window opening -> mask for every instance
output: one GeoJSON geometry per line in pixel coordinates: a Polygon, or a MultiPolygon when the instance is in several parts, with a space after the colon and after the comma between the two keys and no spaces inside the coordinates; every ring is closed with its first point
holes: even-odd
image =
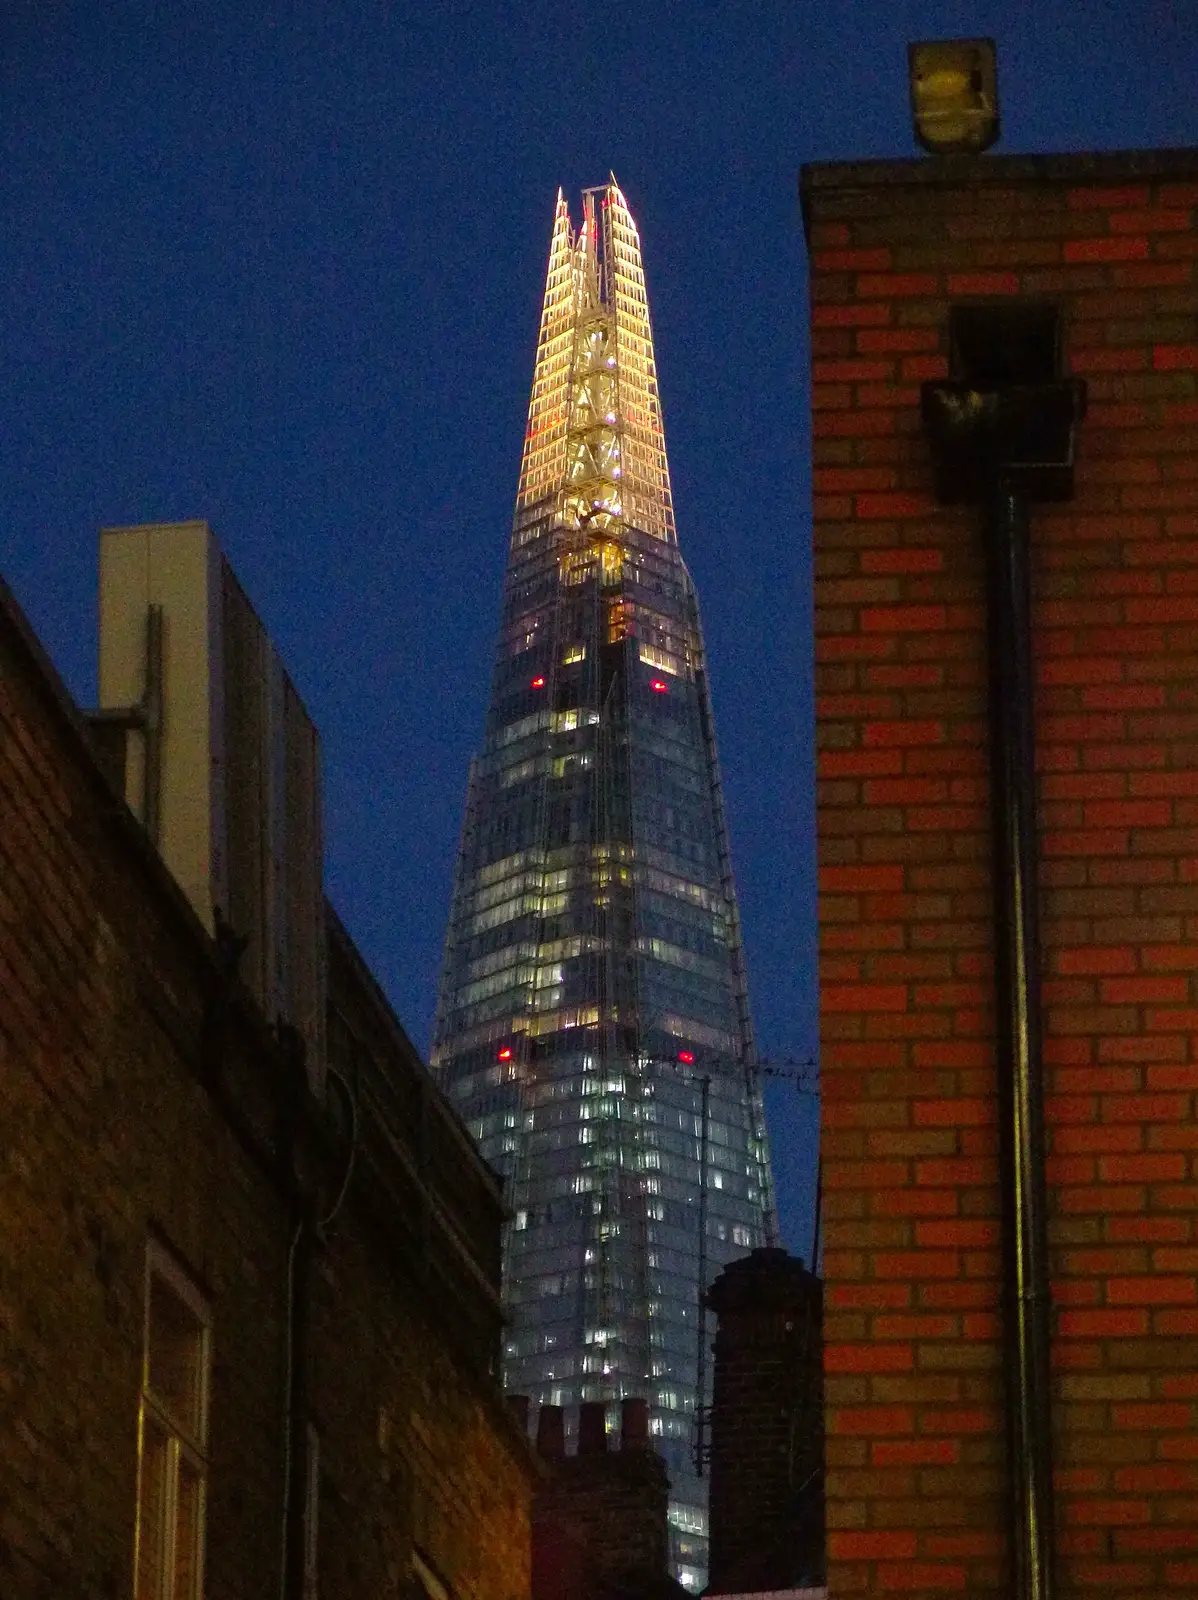
{"type": "Polygon", "coordinates": [[[203,1590],[203,1557],[208,1463],[207,1442],[211,1350],[211,1320],[208,1305],[195,1285],[160,1246],[151,1241],[147,1254],[142,1386],[138,1426],[138,1494],[135,1545],[135,1600],[200,1600],[203,1590]]]}

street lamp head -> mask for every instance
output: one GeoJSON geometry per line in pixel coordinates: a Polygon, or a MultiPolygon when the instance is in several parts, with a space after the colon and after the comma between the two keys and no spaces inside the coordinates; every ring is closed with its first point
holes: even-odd
{"type": "Polygon", "coordinates": [[[913,42],[908,46],[910,87],[915,137],[930,153],[978,153],[993,145],[999,134],[995,41],[988,39],[913,42]]]}

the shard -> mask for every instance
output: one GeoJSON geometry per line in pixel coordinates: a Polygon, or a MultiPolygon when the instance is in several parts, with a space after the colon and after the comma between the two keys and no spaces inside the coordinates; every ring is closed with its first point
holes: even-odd
{"type": "Polygon", "coordinates": [[[706,1562],[705,1491],[698,1473],[711,1370],[702,1292],[724,1264],[772,1238],[771,1182],[696,594],[677,545],[639,234],[616,181],[587,192],[577,232],[559,191],[505,586],[497,657],[482,749],[472,764],[442,976],[433,1061],[489,1161],[506,1177],[511,1215],[505,1240],[506,1388],[563,1407],[571,1427],[580,1400],[611,1401],[634,1394],[649,1399],[651,1435],[671,1467],[674,1571],[689,1588],[701,1588],[706,1562]]]}

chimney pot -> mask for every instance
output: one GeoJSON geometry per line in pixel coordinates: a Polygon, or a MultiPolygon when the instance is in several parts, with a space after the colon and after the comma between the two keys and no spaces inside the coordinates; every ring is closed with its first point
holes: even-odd
{"type": "Polygon", "coordinates": [[[563,1407],[556,1405],[543,1404],[539,1409],[537,1432],[537,1448],[542,1457],[548,1460],[561,1460],[565,1453],[565,1441],[563,1407]]]}
{"type": "Polygon", "coordinates": [[[648,1401],[642,1397],[627,1397],[621,1402],[621,1448],[625,1450],[646,1448],[648,1444],[648,1401]]]}
{"type": "Polygon", "coordinates": [[[606,1429],[606,1407],[604,1402],[581,1402],[579,1418],[579,1435],[578,1454],[583,1455],[603,1454],[607,1449],[606,1429]]]}

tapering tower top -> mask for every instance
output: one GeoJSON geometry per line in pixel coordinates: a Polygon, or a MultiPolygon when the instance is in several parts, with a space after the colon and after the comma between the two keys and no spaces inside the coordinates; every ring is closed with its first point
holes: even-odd
{"type": "Polygon", "coordinates": [[[583,218],[575,233],[565,197],[558,192],[516,511],[517,529],[526,523],[528,509],[552,500],[558,526],[616,540],[626,524],[672,544],[676,539],[652,336],[638,231],[613,175],[606,185],[583,191],[583,218]]]}

